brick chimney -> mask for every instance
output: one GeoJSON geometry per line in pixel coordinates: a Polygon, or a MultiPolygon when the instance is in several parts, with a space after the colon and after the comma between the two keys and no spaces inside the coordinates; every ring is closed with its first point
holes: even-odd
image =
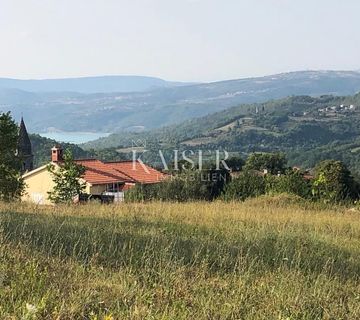
{"type": "Polygon", "coordinates": [[[63,149],[58,145],[59,146],[54,146],[51,150],[51,161],[57,163],[55,162],[59,162],[63,161],[63,149]]]}

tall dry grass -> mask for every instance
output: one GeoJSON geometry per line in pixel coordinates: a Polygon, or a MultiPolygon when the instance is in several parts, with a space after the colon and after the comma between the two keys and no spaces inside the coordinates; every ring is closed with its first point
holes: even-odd
{"type": "Polygon", "coordinates": [[[37,207],[21,204],[0,204],[0,318],[69,319],[310,319],[360,319],[360,213],[343,207],[324,209],[301,203],[295,199],[283,197],[272,198],[265,197],[241,203],[169,203],[123,204],[119,206],[92,205],[68,207],[37,207]]]}

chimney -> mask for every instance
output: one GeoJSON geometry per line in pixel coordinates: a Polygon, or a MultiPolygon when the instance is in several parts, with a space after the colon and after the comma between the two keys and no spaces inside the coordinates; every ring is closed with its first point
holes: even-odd
{"type": "Polygon", "coordinates": [[[59,162],[63,161],[63,151],[61,147],[62,146],[54,146],[51,150],[51,161],[57,163],[55,162],[59,162]]]}

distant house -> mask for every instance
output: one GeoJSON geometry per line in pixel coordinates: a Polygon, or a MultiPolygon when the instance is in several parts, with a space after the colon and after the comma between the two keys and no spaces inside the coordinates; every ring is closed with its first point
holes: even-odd
{"type": "MultiPolygon", "coordinates": [[[[102,162],[96,159],[80,159],[75,162],[84,166],[86,170],[83,177],[86,187],[84,191],[89,199],[93,198],[98,199],[106,198],[116,202],[122,201],[124,197],[124,193],[133,187],[137,184],[154,184],[160,182],[167,176],[151,167],[137,161],[102,162]]],[[[25,173],[23,176],[26,186],[25,194],[22,201],[29,201],[38,204],[50,204],[48,197],[48,192],[52,190],[54,186],[51,173],[47,169],[47,164],[34,170],[25,173]]],[[[51,161],[56,166],[60,166],[62,161],[63,151],[58,145],[51,149],[51,161]]]]}

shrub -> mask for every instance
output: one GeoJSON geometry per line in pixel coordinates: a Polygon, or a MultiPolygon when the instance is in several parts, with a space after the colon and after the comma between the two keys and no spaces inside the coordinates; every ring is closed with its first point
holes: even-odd
{"type": "Polygon", "coordinates": [[[231,181],[225,188],[222,198],[225,200],[244,200],[248,198],[255,197],[265,194],[266,188],[265,178],[262,176],[257,174],[250,171],[244,171],[236,178],[231,181]]]}
{"type": "Polygon", "coordinates": [[[318,164],[315,170],[315,179],[312,186],[312,193],[315,199],[320,199],[326,202],[336,203],[341,201],[358,199],[359,195],[359,184],[355,181],[347,167],[341,161],[331,160],[325,160],[318,164]]]}
{"type": "Polygon", "coordinates": [[[278,176],[268,175],[266,177],[266,193],[272,193],[279,194],[284,193],[293,194],[299,196],[303,198],[307,198],[311,197],[311,184],[309,181],[305,180],[301,172],[292,170],[287,170],[286,174],[278,176]]]}
{"type": "Polygon", "coordinates": [[[224,170],[206,170],[202,171],[196,170],[185,170],[180,173],[172,176],[161,183],[153,185],[139,185],[126,192],[125,196],[125,200],[130,201],[150,201],[154,200],[171,201],[177,201],[181,202],[188,201],[201,200],[210,201],[219,196],[222,192],[226,182],[229,177],[228,173],[224,170]]]}
{"type": "Polygon", "coordinates": [[[159,188],[158,184],[151,184],[145,185],[139,184],[137,185],[131,189],[125,192],[125,201],[130,202],[140,202],[144,201],[155,200],[157,199],[158,189],[159,188]]]}
{"type": "Polygon", "coordinates": [[[248,158],[245,165],[244,170],[254,170],[263,171],[265,168],[269,173],[273,174],[284,173],[286,169],[286,165],[287,161],[285,155],[281,153],[252,153],[248,158]]]}

